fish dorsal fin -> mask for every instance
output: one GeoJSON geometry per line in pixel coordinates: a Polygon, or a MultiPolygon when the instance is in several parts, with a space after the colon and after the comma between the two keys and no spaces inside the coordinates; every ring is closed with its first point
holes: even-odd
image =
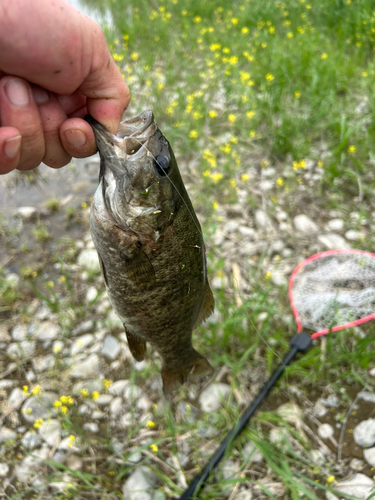
{"type": "Polygon", "coordinates": [[[198,326],[213,313],[215,304],[213,295],[209,285],[208,281],[206,281],[205,290],[204,300],[200,311],[198,317],[194,326],[194,328],[198,326]]]}

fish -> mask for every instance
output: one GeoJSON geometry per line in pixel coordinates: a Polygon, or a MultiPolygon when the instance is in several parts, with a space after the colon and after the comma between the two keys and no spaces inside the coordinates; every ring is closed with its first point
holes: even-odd
{"type": "Polygon", "coordinates": [[[121,122],[117,134],[113,134],[88,114],[85,118],[93,129],[100,156],[99,185],[93,197],[90,214],[90,227],[92,238],[98,254],[102,273],[111,305],[123,324],[131,353],[136,361],[141,361],[145,358],[147,342],[159,353],[162,361],[161,373],[164,393],[169,393],[188,380],[210,375],[213,370],[207,359],[196,351],[192,344],[192,331],[214,311],[214,298],[208,282],[205,246],[200,225],[185,187],[171,145],[156,124],[152,111],[147,110],[132,118],[121,122]]]}

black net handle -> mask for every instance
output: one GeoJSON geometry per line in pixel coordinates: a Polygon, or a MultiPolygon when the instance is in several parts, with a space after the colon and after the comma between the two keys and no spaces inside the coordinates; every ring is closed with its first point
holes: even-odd
{"type": "Polygon", "coordinates": [[[201,473],[195,476],[189,486],[182,495],[179,500],[193,500],[203,486],[207,478],[222,458],[224,454],[234,440],[241,432],[260,405],[276,383],[284,371],[285,367],[290,364],[298,352],[305,352],[310,346],[312,342],[310,335],[306,332],[302,332],[294,335],[290,342],[290,349],[280,364],[253,401],[243,413],[238,423],[226,436],[201,473]]]}

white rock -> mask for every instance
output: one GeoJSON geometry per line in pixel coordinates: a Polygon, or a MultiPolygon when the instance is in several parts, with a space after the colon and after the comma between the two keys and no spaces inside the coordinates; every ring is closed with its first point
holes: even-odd
{"type": "Polygon", "coordinates": [[[123,496],[128,500],[153,500],[153,495],[157,481],[157,477],[155,475],[151,470],[144,466],[140,466],[131,474],[125,483],[123,489],[123,496]]]}
{"type": "Polygon", "coordinates": [[[100,266],[97,253],[96,250],[92,249],[85,249],[80,252],[80,253],[77,260],[78,265],[79,265],[88,270],[98,272],[100,271],[100,266]]]}
{"type": "Polygon", "coordinates": [[[310,454],[312,462],[316,464],[321,466],[325,464],[326,462],[326,458],[324,453],[321,449],[315,450],[317,449],[312,449],[314,450],[311,450],[310,454]]]}
{"type": "Polygon", "coordinates": [[[328,439],[334,436],[334,429],[330,424],[326,423],[321,425],[318,428],[318,435],[323,439],[328,439]]]}
{"type": "Polygon", "coordinates": [[[351,495],[357,499],[361,499],[365,500],[370,494],[372,489],[375,485],[374,481],[365,475],[360,473],[357,473],[347,480],[338,482],[335,489],[347,495],[351,495]]]}
{"type": "Polygon", "coordinates": [[[360,446],[364,448],[369,448],[375,445],[375,419],[370,419],[363,421],[359,424],[353,429],[353,436],[356,443],[360,446]]]}
{"type": "Polygon", "coordinates": [[[93,320],[86,320],[78,325],[75,329],[72,330],[71,334],[72,336],[81,335],[88,333],[94,330],[95,324],[93,320]]]}
{"type": "Polygon", "coordinates": [[[241,490],[236,493],[234,497],[231,498],[234,500],[252,500],[253,496],[252,497],[252,492],[249,490],[241,490]]]}
{"type": "Polygon", "coordinates": [[[308,216],[304,214],[300,214],[300,215],[295,216],[293,220],[295,228],[297,231],[303,234],[310,235],[314,233],[317,233],[319,229],[315,222],[312,221],[308,216]]]}
{"type": "Polygon", "coordinates": [[[350,462],[349,466],[350,466],[351,469],[357,472],[363,470],[363,469],[365,466],[365,465],[364,461],[356,458],[353,458],[350,462]]]}
{"type": "Polygon", "coordinates": [[[355,230],[348,230],[345,234],[345,238],[350,241],[355,241],[361,238],[361,233],[355,230]]]}
{"type": "Polygon", "coordinates": [[[11,393],[8,400],[9,405],[14,409],[18,409],[21,405],[25,399],[26,397],[25,393],[19,388],[14,388],[11,393]]]}
{"type": "Polygon", "coordinates": [[[117,381],[116,381],[109,387],[108,392],[113,395],[116,396],[121,396],[126,386],[128,386],[129,382],[129,380],[119,380],[117,381]]]}
{"type": "Polygon", "coordinates": [[[55,358],[53,354],[48,354],[48,355],[42,357],[34,358],[33,357],[33,361],[32,361],[35,372],[40,373],[44,372],[48,370],[52,369],[55,363],[55,358]]]}
{"type": "Polygon", "coordinates": [[[288,283],[288,281],[285,275],[282,272],[275,270],[271,272],[271,280],[274,285],[279,287],[284,286],[288,283]]]}
{"type": "Polygon", "coordinates": [[[96,299],[98,294],[98,290],[93,286],[90,286],[87,291],[86,294],[86,300],[89,304],[90,303],[96,299]]]}
{"type": "Polygon", "coordinates": [[[315,417],[321,418],[325,416],[328,412],[329,411],[322,403],[318,398],[313,408],[313,413],[315,417]]]}
{"type": "Polygon", "coordinates": [[[94,336],[95,335],[88,333],[78,337],[72,344],[70,350],[71,357],[81,352],[84,352],[89,345],[94,341],[94,336]]]}
{"type": "Polygon", "coordinates": [[[110,414],[111,412],[112,417],[116,417],[120,415],[123,411],[123,402],[122,398],[118,396],[119,397],[115,397],[111,402],[109,408],[110,414]]]}
{"type": "Polygon", "coordinates": [[[4,380],[0,380],[0,390],[7,389],[12,387],[17,384],[17,380],[3,379],[4,380]]]}
{"type": "Polygon", "coordinates": [[[340,231],[343,229],[344,225],[344,221],[341,219],[336,218],[329,221],[328,220],[327,227],[328,229],[332,231],[340,231]]]}
{"type": "Polygon", "coordinates": [[[226,397],[230,392],[230,386],[226,384],[220,383],[213,383],[203,391],[199,397],[199,401],[202,411],[207,412],[217,411],[221,406],[226,397]]]}
{"type": "Polygon", "coordinates": [[[25,433],[25,434],[22,438],[21,442],[24,447],[28,450],[32,450],[40,446],[42,442],[41,438],[40,437],[37,433],[32,431],[29,431],[25,433]]]}
{"type": "Polygon", "coordinates": [[[91,433],[95,434],[99,433],[99,425],[95,422],[85,422],[87,423],[83,424],[83,428],[91,433]]]}
{"type": "Polygon", "coordinates": [[[250,442],[247,443],[242,451],[242,456],[244,460],[248,460],[251,462],[258,463],[262,462],[264,458],[262,453],[259,450],[254,443],[250,441],[250,442]]]}
{"type": "Polygon", "coordinates": [[[60,439],[61,435],[61,425],[59,421],[54,419],[50,419],[43,422],[38,430],[41,437],[50,447],[54,446],[56,442],[60,439]]]}
{"type": "Polygon", "coordinates": [[[119,341],[115,337],[111,335],[107,335],[104,340],[101,350],[101,354],[107,359],[111,361],[115,360],[118,356],[120,352],[120,345],[119,341]]]}
{"type": "Polygon", "coordinates": [[[294,425],[295,425],[301,421],[302,417],[302,411],[300,407],[293,403],[286,403],[277,408],[277,414],[282,418],[288,423],[294,425]]]}
{"type": "Polygon", "coordinates": [[[17,325],[12,329],[11,334],[13,340],[17,342],[23,341],[26,340],[28,332],[28,326],[26,325],[17,325]]]}
{"type": "Polygon", "coordinates": [[[5,463],[0,463],[0,477],[4,478],[5,477],[8,475],[9,470],[9,466],[5,463]]]}
{"type": "Polygon", "coordinates": [[[72,366],[70,374],[71,378],[80,378],[87,379],[98,375],[100,367],[99,359],[96,353],[90,355],[87,359],[76,363],[72,366]]]}
{"type": "Polygon", "coordinates": [[[24,207],[19,207],[16,212],[19,215],[24,219],[29,219],[33,217],[33,216],[37,214],[37,210],[35,207],[27,206],[22,206],[24,207]]]}
{"type": "Polygon", "coordinates": [[[343,237],[334,233],[331,233],[327,234],[322,234],[318,236],[318,241],[328,249],[348,249],[351,247],[350,246],[343,237]]]}
{"type": "Polygon", "coordinates": [[[265,211],[261,210],[262,209],[257,209],[255,212],[255,222],[258,228],[261,229],[265,229],[265,230],[273,228],[271,220],[265,211]]]}
{"type": "Polygon", "coordinates": [[[60,327],[57,325],[53,323],[49,322],[42,322],[37,326],[35,335],[37,339],[41,341],[50,340],[54,340],[59,336],[60,332],[60,327]]]}
{"type": "Polygon", "coordinates": [[[359,393],[358,398],[370,403],[375,403],[375,394],[365,391],[361,391],[363,392],[359,393]]]}
{"type": "Polygon", "coordinates": [[[11,337],[8,332],[7,327],[6,329],[5,325],[0,325],[0,342],[7,342],[11,341],[11,337]]]}
{"type": "Polygon", "coordinates": [[[364,455],[365,460],[372,466],[370,467],[375,467],[375,447],[370,448],[364,449],[363,453],[364,455]]]}
{"type": "Polygon", "coordinates": [[[125,401],[132,401],[136,400],[141,397],[143,394],[143,390],[129,381],[127,386],[124,388],[123,395],[125,401]]]}
{"type": "Polygon", "coordinates": [[[3,426],[1,427],[0,428],[0,443],[3,443],[11,440],[16,439],[17,435],[18,434],[14,431],[3,426]]]}
{"type": "Polygon", "coordinates": [[[35,341],[28,341],[27,340],[17,343],[13,343],[9,345],[6,352],[9,357],[13,359],[16,358],[30,358],[35,353],[36,343],[35,341]]]}
{"type": "Polygon", "coordinates": [[[241,225],[238,229],[239,233],[243,236],[250,239],[255,239],[256,235],[256,233],[254,229],[250,227],[241,225]]]}
{"type": "Polygon", "coordinates": [[[25,401],[21,411],[21,414],[24,420],[30,424],[34,424],[35,420],[41,419],[46,420],[50,418],[54,413],[54,409],[53,404],[56,399],[58,399],[58,395],[56,393],[48,392],[44,392],[39,395],[31,396],[25,401]]]}
{"type": "Polygon", "coordinates": [[[371,369],[370,368],[369,374],[370,376],[375,377],[375,367],[371,369]]]}
{"type": "Polygon", "coordinates": [[[109,394],[101,394],[95,399],[95,403],[99,406],[105,406],[109,405],[113,398],[113,396],[109,394]]]}

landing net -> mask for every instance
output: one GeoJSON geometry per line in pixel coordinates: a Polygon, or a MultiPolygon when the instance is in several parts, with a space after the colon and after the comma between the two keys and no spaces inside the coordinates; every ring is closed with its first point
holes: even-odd
{"type": "Polygon", "coordinates": [[[297,266],[291,276],[289,284],[289,297],[299,332],[306,328],[316,331],[311,337],[316,338],[327,333],[359,325],[375,318],[375,253],[357,250],[330,250],[310,257],[297,266]]]}

